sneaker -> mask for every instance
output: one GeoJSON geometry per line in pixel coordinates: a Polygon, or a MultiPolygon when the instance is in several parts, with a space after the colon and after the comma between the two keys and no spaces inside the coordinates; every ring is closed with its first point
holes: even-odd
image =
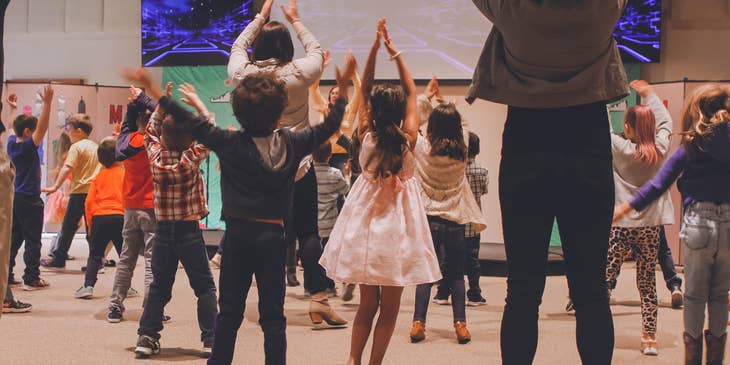
{"type": "Polygon", "coordinates": [[[60,263],[56,262],[51,256],[43,258],[40,261],[40,265],[48,269],[64,269],[65,267],[65,263],[60,263]]]}
{"type": "Polygon", "coordinates": [[[121,309],[115,306],[111,308],[110,308],[108,313],[107,316],[107,321],[110,323],[118,323],[122,321],[123,317],[121,309]]]}
{"type": "Polygon", "coordinates": [[[334,298],[338,296],[338,294],[336,288],[326,288],[325,291],[327,295],[328,298],[334,298]]]}
{"type": "Polygon", "coordinates": [[[75,298],[80,299],[88,299],[92,298],[93,294],[93,286],[83,286],[76,290],[75,294],[75,298]]]}
{"type": "Polygon", "coordinates": [[[344,284],[345,288],[343,292],[342,300],[345,302],[350,302],[353,298],[354,291],[356,288],[356,284],[344,284]]]}
{"type": "Polygon", "coordinates": [[[76,257],[71,255],[67,255],[67,261],[72,261],[76,259],[76,257]]]}
{"type": "Polygon", "coordinates": [[[448,305],[450,304],[449,299],[448,297],[441,297],[437,296],[433,298],[432,302],[438,305],[448,305]]]}
{"type": "Polygon", "coordinates": [[[149,336],[143,335],[139,335],[136,346],[135,351],[137,358],[147,358],[153,355],[159,354],[160,350],[160,345],[159,340],[153,338],[149,336]]]}
{"type": "Polygon", "coordinates": [[[205,340],[207,341],[203,341],[203,345],[202,349],[203,355],[205,358],[209,358],[212,354],[213,344],[213,340],[205,340]]]}
{"type": "Polygon", "coordinates": [[[164,323],[168,323],[172,322],[172,317],[166,314],[163,314],[162,318],[162,322],[164,323]]]}
{"type": "Polygon", "coordinates": [[[674,285],[672,290],[671,297],[671,305],[673,309],[679,309],[683,307],[683,293],[680,286],[678,285],[674,285]]]}
{"type": "Polygon", "coordinates": [[[24,313],[32,311],[32,305],[28,303],[25,303],[15,300],[11,301],[4,301],[3,304],[2,313],[24,313]]]}
{"type": "Polygon", "coordinates": [[[108,259],[110,260],[104,260],[104,262],[103,266],[106,267],[116,267],[116,261],[112,259],[108,259]]]}
{"type": "Polygon", "coordinates": [[[39,278],[31,282],[27,283],[26,283],[22,286],[22,290],[26,291],[30,291],[46,289],[51,285],[43,279],[39,278]]]}
{"type": "Polygon", "coordinates": [[[471,307],[484,306],[487,304],[487,300],[481,296],[478,297],[480,298],[468,299],[466,305],[471,307]]]}
{"type": "Polygon", "coordinates": [[[641,342],[641,346],[640,348],[643,355],[650,356],[658,356],[658,344],[656,340],[656,336],[653,334],[642,334],[641,342]]]}
{"type": "Polygon", "coordinates": [[[138,297],[140,296],[139,292],[135,289],[130,287],[127,292],[127,294],[126,298],[131,298],[138,297]]]}

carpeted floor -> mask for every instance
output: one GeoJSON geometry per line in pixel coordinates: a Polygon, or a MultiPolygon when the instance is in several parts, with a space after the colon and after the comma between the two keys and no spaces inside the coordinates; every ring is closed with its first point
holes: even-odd
{"type": "MultiPolygon", "coordinates": [[[[201,346],[195,313],[195,299],[183,270],[179,270],[172,300],[165,311],[174,318],[162,333],[162,353],[151,360],[135,360],[133,351],[138,321],[141,315],[142,297],[127,300],[125,320],[118,324],[106,323],[106,307],[115,269],[109,269],[101,275],[95,290],[95,298],[88,300],[73,299],[73,291],[82,285],[83,277],[80,267],[85,265],[87,253],[86,242],[76,240],[70,252],[78,258],[68,263],[65,271],[41,273],[51,284],[51,289],[26,293],[15,287],[16,298],[34,304],[32,313],[4,315],[0,321],[0,365],[68,364],[98,365],[131,364],[205,364],[199,353],[201,346]]],[[[490,305],[467,309],[468,323],[474,339],[469,345],[458,345],[454,339],[450,307],[431,305],[426,342],[409,344],[408,335],[413,308],[414,290],[410,288],[404,292],[401,314],[385,363],[402,365],[455,364],[499,364],[499,328],[506,285],[504,278],[484,278],[480,282],[490,305]]],[[[616,344],[614,364],[647,364],[658,365],[682,363],[683,350],[681,342],[682,312],[668,307],[669,294],[661,282],[658,286],[661,305],[659,316],[659,333],[660,353],[658,357],[644,357],[638,351],[641,321],[638,294],[635,285],[635,269],[628,263],[622,272],[612,306],[616,328],[616,344]]],[[[349,351],[350,329],[319,331],[311,331],[307,312],[308,304],[301,286],[287,290],[286,314],[288,319],[288,364],[345,364],[349,351]]],[[[541,315],[539,346],[535,364],[580,364],[574,337],[574,317],[563,311],[567,295],[567,286],[563,276],[548,279],[541,315]]],[[[234,364],[263,364],[263,338],[257,324],[256,291],[253,287],[249,297],[245,323],[239,333],[234,364]]],[[[351,321],[354,317],[359,299],[357,295],[351,303],[333,300],[336,310],[351,321]]],[[[139,260],[132,286],[143,291],[142,276],[143,262],[139,260]]],[[[16,273],[22,274],[22,252],[16,273]]],[[[49,243],[45,242],[44,253],[49,243]]]]}

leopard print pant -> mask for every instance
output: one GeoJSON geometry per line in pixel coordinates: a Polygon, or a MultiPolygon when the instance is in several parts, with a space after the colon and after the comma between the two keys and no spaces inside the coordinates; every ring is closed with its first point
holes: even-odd
{"type": "Polygon", "coordinates": [[[656,291],[656,276],[655,271],[660,243],[660,227],[643,227],[633,228],[611,227],[610,243],[606,273],[606,279],[610,288],[615,287],[616,280],[620,272],[621,266],[628,253],[632,250],[636,261],[637,275],[636,273],[637,286],[640,294],[643,330],[644,333],[655,334],[657,329],[658,299],[656,291]]]}

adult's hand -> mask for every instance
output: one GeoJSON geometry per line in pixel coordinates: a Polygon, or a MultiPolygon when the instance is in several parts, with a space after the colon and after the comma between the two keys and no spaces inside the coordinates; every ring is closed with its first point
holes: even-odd
{"type": "Polygon", "coordinates": [[[288,22],[293,24],[301,20],[300,19],[298,9],[297,0],[287,0],[287,6],[282,5],[281,8],[288,22]]]}
{"type": "Polygon", "coordinates": [[[260,13],[264,18],[268,20],[270,16],[273,5],[274,0],[266,0],[263,5],[260,13]]]}

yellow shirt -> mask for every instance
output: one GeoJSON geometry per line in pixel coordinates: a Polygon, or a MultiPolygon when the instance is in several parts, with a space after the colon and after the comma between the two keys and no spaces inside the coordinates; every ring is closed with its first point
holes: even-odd
{"type": "Polygon", "coordinates": [[[99,172],[101,167],[98,161],[97,153],[98,145],[94,142],[88,139],[84,139],[75,143],[71,146],[64,164],[71,169],[72,179],[72,183],[71,194],[84,194],[88,193],[91,183],[99,172]]]}

